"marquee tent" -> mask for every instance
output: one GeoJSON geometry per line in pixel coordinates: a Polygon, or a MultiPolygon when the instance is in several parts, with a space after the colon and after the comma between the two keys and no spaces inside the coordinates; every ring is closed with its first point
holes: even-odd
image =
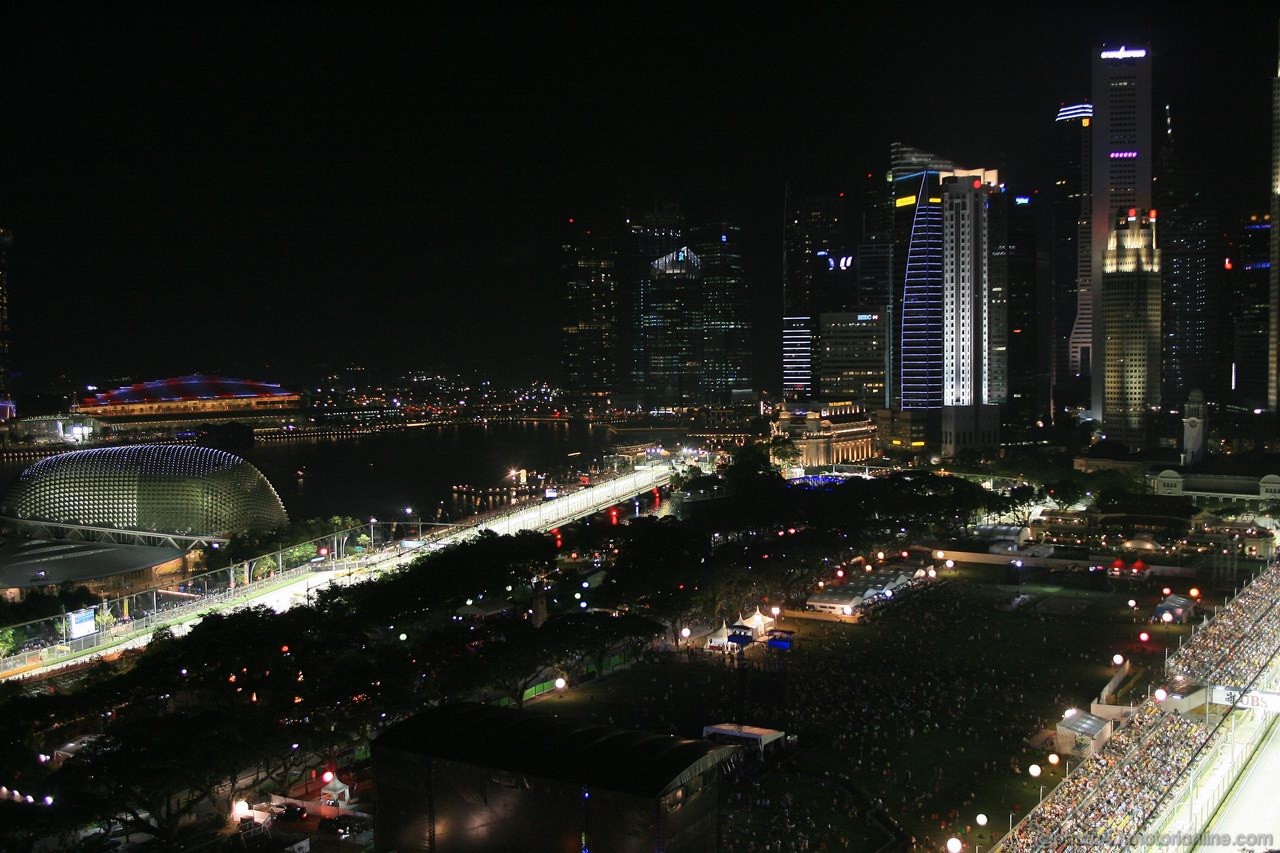
{"type": "Polygon", "coordinates": [[[732,723],[704,726],[702,738],[714,741],[751,742],[760,752],[764,752],[767,745],[784,737],[786,732],[770,729],[732,723]]]}

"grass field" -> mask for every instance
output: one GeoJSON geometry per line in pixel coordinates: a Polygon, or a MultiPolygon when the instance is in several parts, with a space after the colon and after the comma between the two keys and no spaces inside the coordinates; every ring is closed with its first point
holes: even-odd
{"type": "MultiPolygon", "coordinates": [[[[833,848],[874,849],[888,838],[865,820],[867,802],[874,800],[924,847],[940,848],[952,834],[985,848],[1038,800],[1042,782],[1047,793],[1062,777],[1047,761],[1049,747],[1033,748],[1071,706],[1086,709],[1115,671],[1110,658],[1118,651],[1146,671],[1159,672],[1166,646],[1176,647],[1187,626],[1149,626],[1144,619],[1161,595],[1159,590],[1089,590],[1050,585],[1005,586],[1002,569],[963,566],[932,588],[917,591],[867,623],[852,625],[791,619],[784,626],[797,632],[795,650],[783,654],[753,647],[744,666],[728,666],[722,657],[674,655],[529,704],[531,710],[696,738],[707,723],[736,722],[779,728],[799,736],[799,749],[745,790],[731,784],[721,802],[734,838],[779,838],[813,824],[808,836],[833,848]],[[1013,610],[1003,609],[1019,594],[1032,596],[1032,602],[1013,610]],[[990,826],[980,831],[974,819],[980,811],[990,816],[990,826]],[[1046,770],[1036,781],[1025,770],[1034,762],[1046,770]],[[1142,629],[1153,633],[1148,645],[1136,639],[1142,629]],[[1136,614],[1126,606],[1130,597],[1139,601],[1136,614]]],[[[1143,693],[1147,687],[1140,678],[1132,686],[1143,693]]]]}

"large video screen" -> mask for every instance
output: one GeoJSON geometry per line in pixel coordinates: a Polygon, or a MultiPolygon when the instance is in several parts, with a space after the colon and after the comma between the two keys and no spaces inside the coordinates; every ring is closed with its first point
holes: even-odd
{"type": "Polygon", "coordinates": [[[74,640],[87,636],[96,632],[95,612],[93,608],[79,610],[67,614],[69,639],[74,640]]]}

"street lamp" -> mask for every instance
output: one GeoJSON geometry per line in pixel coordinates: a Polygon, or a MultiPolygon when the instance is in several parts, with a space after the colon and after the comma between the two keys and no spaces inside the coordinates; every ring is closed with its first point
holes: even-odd
{"type": "Polygon", "coordinates": [[[777,606],[773,606],[771,609],[771,613],[776,622],[781,614],[781,608],[777,606]]]}
{"type": "Polygon", "coordinates": [[[1116,666],[1121,666],[1124,662],[1124,658],[1122,654],[1117,653],[1112,656],[1112,663],[1116,666]]]}
{"type": "Polygon", "coordinates": [[[988,822],[988,817],[983,813],[979,813],[976,817],[977,824],[981,827],[985,827],[988,822]]]}
{"type": "Polygon", "coordinates": [[[1031,764],[1028,769],[1029,775],[1034,778],[1038,778],[1041,774],[1042,771],[1040,766],[1037,764],[1031,764]]]}
{"type": "Polygon", "coordinates": [[[951,837],[946,843],[946,848],[949,853],[959,853],[964,848],[962,843],[957,837],[951,837]]]}

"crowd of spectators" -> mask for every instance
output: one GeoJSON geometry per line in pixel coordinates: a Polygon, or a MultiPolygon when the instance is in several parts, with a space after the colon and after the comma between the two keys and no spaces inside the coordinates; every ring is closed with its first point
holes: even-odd
{"type": "MultiPolygon", "coordinates": [[[[1003,847],[1014,853],[1039,850],[1067,853],[1078,850],[1125,850],[1198,755],[1205,754],[1214,730],[1208,723],[1166,709],[1154,698],[1146,700],[1100,751],[1083,763],[1015,828],[1003,847]]],[[[1246,687],[1280,650],[1280,564],[1273,563],[1170,658],[1166,673],[1177,682],[1246,687]]]]}
{"type": "MultiPolygon", "coordinates": [[[[1025,776],[1028,732],[1044,732],[1050,724],[1043,711],[1069,702],[1061,673],[1047,667],[1025,668],[1022,655],[1008,652],[1012,620],[969,586],[945,580],[913,585],[912,593],[876,601],[862,613],[879,638],[870,654],[865,634],[834,624],[808,622],[799,643],[802,654],[778,653],[756,644],[743,656],[688,656],[697,665],[676,687],[653,673],[650,693],[599,704],[592,716],[599,721],[654,731],[695,734],[678,709],[693,706],[697,723],[735,721],[776,728],[798,736],[801,747],[819,745],[832,767],[829,778],[801,780],[792,796],[769,779],[730,782],[722,836],[737,850],[784,851],[860,848],[862,842],[842,839],[884,838],[885,829],[916,841],[916,849],[933,849],[922,833],[979,838],[971,813],[977,805],[975,777],[1009,774],[1025,776]],[[936,743],[936,761],[904,760],[904,755],[918,755],[923,742],[936,743]]],[[[1048,624],[1054,618],[1030,614],[1025,618],[1048,624]]],[[[1056,653],[1091,659],[1090,651],[1056,653]]],[[[994,840],[993,828],[982,836],[994,840]]]]}
{"type": "Polygon", "coordinates": [[[1218,613],[1168,660],[1167,675],[1172,679],[1181,678],[1200,683],[1228,684],[1243,687],[1272,655],[1280,631],[1280,563],[1273,563],[1218,613]]]}

